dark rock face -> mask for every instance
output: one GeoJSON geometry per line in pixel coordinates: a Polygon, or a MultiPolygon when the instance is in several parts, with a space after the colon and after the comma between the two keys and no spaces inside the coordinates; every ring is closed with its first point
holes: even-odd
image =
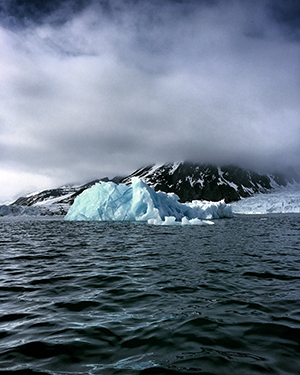
{"type": "Polygon", "coordinates": [[[182,162],[178,163],[173,163],[160,166],[149,166],[136,171],[128,177],[124,178],[121,182],[128,184],[133,176],[141,177],[146,183],[155,188],[156,191],[173,192],[179,196],[181,202],[185,202],[195,200],[201,200],[218,201],[224,198],[226,203],[238,200],[242,197],[248,197],[258,192],[265,193],[277,186],[286,186],[288,182],[296,181],[299,177],[296,173],[288,180],[281,175],[263,175],[237,167],[229,165],[220,167],[208,164],[200,164],[188,162],[182,162]]]}

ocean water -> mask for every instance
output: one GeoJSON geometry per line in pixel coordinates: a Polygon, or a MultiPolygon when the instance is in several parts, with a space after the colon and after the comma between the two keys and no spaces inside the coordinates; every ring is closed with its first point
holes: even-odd
{"type": "Polygon", "coordinates": [[[0,373],[7,374],[202,374],[300,374],[300,215],[281,215],[245,215],[230,219],[215,220],[215,225],[180,227],[153,226],[135,223],[69,222],[60,220],[12,218],[0,219],[0,373]]]}

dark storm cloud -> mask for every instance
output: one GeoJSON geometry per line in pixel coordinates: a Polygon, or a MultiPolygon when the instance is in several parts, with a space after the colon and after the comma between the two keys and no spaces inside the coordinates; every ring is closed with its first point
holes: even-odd
{"type": "Polygon", "coordinates": [[[118,174],[125,174],[145,164],[186,159],[217,163],[234,163],[254,168],[277,169],[290,165],[299,165],[300,132],[299,115],[300,81],[299,6],[291,2],[243,1],[117,1],[44,2],[42,7],[39,1],[23,2],[0,2],[1,12],[0,40],[2,57],[0,61],[1,106],[0,125],[1,168],[6,171],[13,168],[32,175],[45,176],[55,182],[73,181],[118,174]]]}

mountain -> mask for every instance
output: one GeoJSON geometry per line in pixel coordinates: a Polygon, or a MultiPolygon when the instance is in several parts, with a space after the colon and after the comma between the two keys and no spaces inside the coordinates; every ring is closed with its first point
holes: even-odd
{"type": "MultiPolygon", "coordinates": [[[[24,215],[37,216],[60,215],[65,215],[77,196],[79,195],[85,190],[97,183],[102,181],[107,182],[109,178],[101,178],[103,179],[94,180],[85,184],[76,186],[62,186],[54,189],[50,189],[30,194],[24,197],[19,198],[10,205],[4,205],[0,206],[0,216],[9,216],[7,215],[16,216],[24,215]]],[[[116,176],[112,181],[118,183],[121,178],[116,176]]]]}
{"type": "Polygon", "coordinates": [[[199,200],[218,201],[224,198],[226,203],[237,201],[243,197],[249,197],[256,193],[266,193],[277,187],[286,186],[290,183],[300,183],[300,177],[295,171],[291,170],[287,171],[286,176],[277,173],[272,175],[264,175],[238,167],[230,165],[219,167],[209,164],[203,164],[187,162],[179,162],[160,165],[153,165],[142,168],[123,178],[117,177],[111,180],[107,178],[92,181],[83,185],[75,186],[64,186],[54,189],[45,190],[37,193],[30,194],[25,197],[20,197],[10,205],[6,205],[0,206],[0,216],[33,215],[65,215],[76,197],[88,188],[101,181],[130,184],[132,177],[140,177],[150,186],[154,187],[156,191],[172,192],[177,194],[181,202],[187,202],[195,200],[199,200]]]}
{"type": "Polygon", "coordinates": [[[230,165],[219,167],[209,164],[202,164],[187,162],[178,162],[168,164],[147,166],[136,171],[122,180],[121,183],[129,183],[132,177],[136,176],[141,178],[149,185],[158,190],[166,192],[175,192],[179,197],[181,202],[196,200],[218,201],[224,198],[226,203],[236,201],[244,197],[248,197],[256,193],[265,193],[279,186],[287,186],[288,183],[300,182],[300,177],[295,171],[291,170],[286,177],[278,173],[271,175],[264,175],[235,166],[230,165]]]}

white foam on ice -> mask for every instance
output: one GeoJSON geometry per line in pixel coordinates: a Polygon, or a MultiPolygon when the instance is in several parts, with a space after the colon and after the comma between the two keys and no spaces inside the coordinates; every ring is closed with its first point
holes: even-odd
{"type": "Polygon", "coordinates": [[[194,201],[190,203],[179,203],[177,194],[169,194],[162,192],[156,192],[139,178],[133,177],[131,187],[124,184],[118,185],[112,182],[101,182],[86,190],[77,197],[67,213],[65,220],[100,221],[145,221],[150,224],[159,225],[192,225],[207,224],[204,220],[209,220],[233,216],[231,207],[223,201],[217,202],[194,201]]]}
{"type": "Polygon", "coordinates": [[[270,193],[258,194],[248,198],[245,198],[237,202],[231,203],[232,210],[234,213],[241,214],[257,214],[280,213],[300,213],[300,185],[295,184],[285,188],[279,188],[270,193]]]}

